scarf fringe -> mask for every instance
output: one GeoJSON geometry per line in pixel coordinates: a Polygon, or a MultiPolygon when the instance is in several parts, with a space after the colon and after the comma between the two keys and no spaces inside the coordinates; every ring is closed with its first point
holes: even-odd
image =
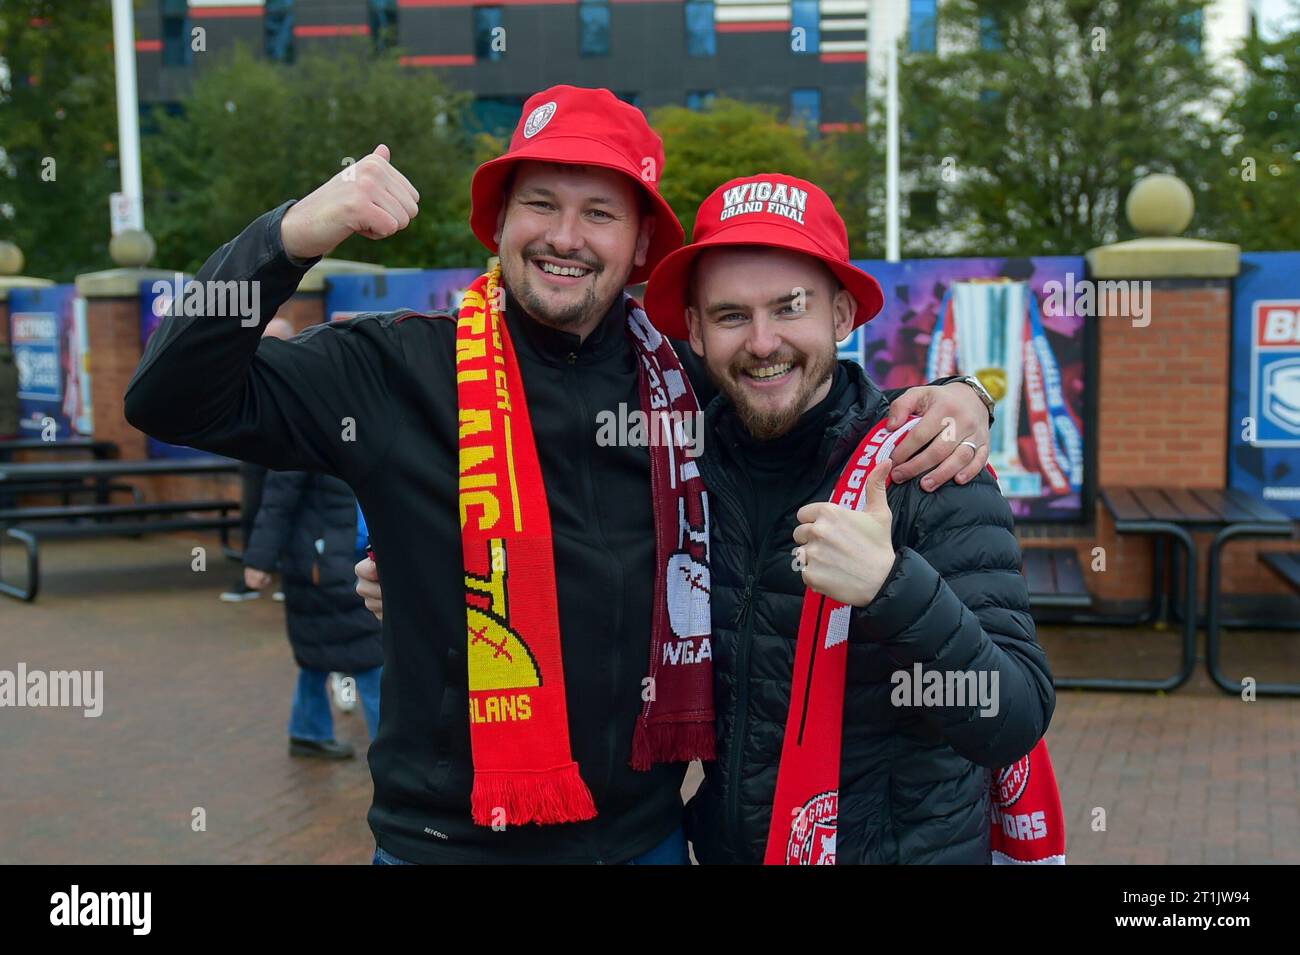
{"type": "Polygon", "coordinates": [[[582,821],[594,818],[597,814],[592,795],[579,773],[578,764],[573,762],[559,768],[543,772],[476,772],[471,800],[473,819],[477,825],[490,826],[504,822],[509,826],[529,823],[550,824],[582,821]],[[505,820],[500,819],[499,810],[504,810],[505,820]]]}
{"type": "Polygon", "coordinates": [[[638,722],[634,733],[631,766],[638,771],[648,771],[653,764],[691,761],[697,759],[709,761],[715,759],[715,729],[712,721],[700,722],[648,723],[643,719],[638,722]]]}

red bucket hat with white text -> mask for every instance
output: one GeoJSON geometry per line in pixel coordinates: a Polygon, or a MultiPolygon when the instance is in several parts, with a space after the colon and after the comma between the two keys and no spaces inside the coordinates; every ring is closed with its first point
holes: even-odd
{"type": "Polygon", "coordinates": [[[481,165],[474,174],[471,189],[472,197],[471,228],[480,241],[495,254],[499,250],[495,235],[499,213],[506,199],[502,190],[515,164],[527,160],[596,166],[616,170],[632,178],[650,197],[656,223],[644,265],[633,268],[627,284],[643,283],[661,260],[682,245],[685,232],[658,187],[664,164],[663,143],[639,109],[622,101],[608,90],[559,85],[530,96],[506,153],[481,165]]]}
{"type": "Polygon", "coordinates": [[[876,316],[883,309],[884,297],[878,280],[850,263],[847,228],[825,191],[808,181],[780,173],[765,173],[730,180],[712,193],[700,206],[692,244],[669,254],[654,271],[646,288],[645,307],[652,324],[670,338],[687,339],[686,298],[691,268],[699,253],[716,246],[764,246],[780,248],[810,255],[825,263],[858,302],[854,328],[876,316]]]}

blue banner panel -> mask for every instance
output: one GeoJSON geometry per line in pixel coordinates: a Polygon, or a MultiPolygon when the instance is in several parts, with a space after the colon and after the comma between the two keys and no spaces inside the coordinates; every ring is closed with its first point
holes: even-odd
{"type": "Polygon", "coordinates": [[[9,301],[10,340],[18,373],[19,433],[21,437],[56,441],[74,437],[91,435],[93,428],[90,395],[84,301],[77,298],[74,284],[38,288],[16,288],[11,291],[9,301]]]}
{"type": "Polygon", "coordinates": [[[458,308],[464,291],[481,273],[480,269],[466,268],[427,270],[395,271],[378,274],[346,275],[331,276],[327,282],[326,315],[329,321],[345,320],[361,313],[409,309],[419,312],[425,312],[458,308]]]}
{"type": "MultiPolygon", "coordinates": [[[[183,289],[191,277],[179,275],[175,278],[163,280],[143,280],[140,286],[141,320],[141,335],[142,349],[160,325],[170,308],[178,288],[183,289]]],[[[147,455],[151,458],[180,458],[209,456],[207,452],[168,443],[149,436],[147,440],[147,455]]]]}
{"type": "Polygon", "coordinates": [[[1295,518],[1300,518],[1300,252],[1243,253],[1240,273],[1234,287],[1228,484],[1295,518]]]}

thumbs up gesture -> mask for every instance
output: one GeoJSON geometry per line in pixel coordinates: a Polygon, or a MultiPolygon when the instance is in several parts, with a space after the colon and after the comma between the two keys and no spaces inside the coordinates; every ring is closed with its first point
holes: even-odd
{"type": "Polygon", "coordinates": [[[865,606],[875,598],[890,573],[896,558],[891,536],[892,517],[886,498],[887,479],[893,462],[884,459],[872,470],[867,480],[865,510],[857,511],[829,502],[818,502],[805,505],[796,513],[799,523],[794,532],[794,568],[801,571],[805,584],[815,592],[852,606],[865,606]]]}
{"type": "Polygon", "coordinates": [[[290,208],[281,221],[281,239],[286,252],[295,259],[308,259],[326,255],[351,235],[359,234],[371,239],[387,238],[407,227],[418,212],[419,194],[406,177],[391,164],[389,148],[381,143],[373,152],[347,167],[290,208]]]}

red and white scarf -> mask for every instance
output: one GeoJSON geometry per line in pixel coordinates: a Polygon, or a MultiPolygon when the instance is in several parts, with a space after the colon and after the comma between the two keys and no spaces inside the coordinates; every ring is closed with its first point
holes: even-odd
{"type": "MultiPolygon", "coordinates": [[[[499,268],[479,277],[466,292],[456,320],[456,364],[459,417],[459,506],[464,554],[471,738],[475,774],[471,802],[473,820],[480,825],[552,824],[594,818],[597,808],[571,754],[552,535],[547,498],[520,370],[504,316],[504,297],[499,268]]],[[[633,765],[642,770],[654,763],[714,758],[707,498],[693,457],[689,456],[684,423],[700,411],[692,388],[669,344],[651,325],[637,302],[626,296],[629,340],[638,358],[642,408],[657,434],[649,442],[657,546],[654,612],[645,703],[633,734],[633,765]]]]}
{"type": "MultiPolygon", "coordinates": [[[[790,708],[786,725],[765,858],[765,865],[835,865],[845,682],[851,607],[806,589],[797,640],[790,708]]],[[[1030,753],[1014,765],[993,774],[992,862],[1063,863],[1065,850],[1064,820],[1060,799],[1045,741],[1041,739],[1030,753]]],[[[863,438],[836,484],[831,501],[858,511],[866,506],[868,477],[879,462],[890,457],[897,442],[919,419],[913,418],[891,433],[881,421],[863,438]]]]}

